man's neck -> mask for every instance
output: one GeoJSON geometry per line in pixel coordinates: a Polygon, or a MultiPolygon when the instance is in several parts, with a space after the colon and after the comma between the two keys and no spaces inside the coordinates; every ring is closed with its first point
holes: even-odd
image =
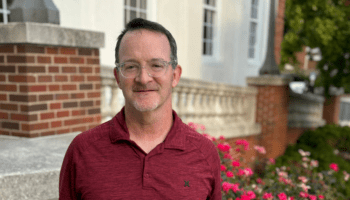
{"type": "Polygon", "coordinates": [[[131,106],[125,106],[125,119],[126,123],[130,136],[130,140],[135,140],[147,142],[152,142],[152,141],[160,143],[165,139],[173,124],[173,120],[172,109],[167,109],[161,108],[151,111],[145,112],[141,112],[137,110],[131,106]]]}

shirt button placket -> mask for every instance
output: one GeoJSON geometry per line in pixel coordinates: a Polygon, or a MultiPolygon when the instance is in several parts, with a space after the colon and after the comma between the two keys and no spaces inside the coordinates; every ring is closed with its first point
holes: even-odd
{"type": "Polygon", "coordinates": [[[149,173],[148,164],[148,160],[145,156],[144,165],[144,169],[143,173],[144,177],[143,184],[144,187],[151,187],[151,177],[149,173]]]}

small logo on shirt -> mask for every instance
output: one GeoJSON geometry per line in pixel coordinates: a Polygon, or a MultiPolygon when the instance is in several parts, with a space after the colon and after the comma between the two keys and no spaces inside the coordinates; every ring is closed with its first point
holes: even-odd
{"type": "Polygon", "coordinates": [[[184,181],[185,183],[184,187],[187,187],[185,186],[190,187],[189,185],[189,181],[184,181]]]}

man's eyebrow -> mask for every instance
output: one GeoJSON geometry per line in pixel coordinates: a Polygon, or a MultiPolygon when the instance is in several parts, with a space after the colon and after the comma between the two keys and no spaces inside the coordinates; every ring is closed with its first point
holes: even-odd
{"type": "MultiPolygon", "coordinates": [[[[166,61],[164,59],[160,58],[153,58],[150,60],[146,62],[162,61],[166,61]]],[[[131,58],[132,59],[128,59],[123,62],[132,62],[139,63],[138,60],[131,58]]]]}

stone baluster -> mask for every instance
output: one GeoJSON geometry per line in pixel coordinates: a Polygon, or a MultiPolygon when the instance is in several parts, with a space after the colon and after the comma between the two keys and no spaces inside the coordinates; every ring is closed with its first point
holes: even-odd
{"type": "Polygon", "coordinates": [[[115,82],[110,86],[112,86],[111,91],[111,95],[110,108],[110,117],[112,117],[117,113],[119,112],[122,107],[121,104],[119,96],[119,94],[121,91],[118,86],[116,82],[115,82]]]}
{"type": "Polygon", "coordinates": [[[101,88],[101,111],[102,119],[106,118],[108,115],[108,111],[109,109],[107,105],[107,98],[106,94],[108,90],[108,85],[103,84],[103,83],[102,81],[101,88]]]}
{"type": "Polygon", "coordinates": [[[174,89],[173,87],[172,94],[172,107],[175,112],[178,113],[178,108],[179,94],[179,90],[178,88],[180,87],[175,87],[174,89]]]}
{"type": "Polygon", "coordinates": [[[184,86],[180,86],[178,91],[178,102],[177,106],[178,108],[178,113],[180,117],[181,117],[184,122],[186,122],[186,114],[185,116],[186,112],[185,108],[186,106],[185,102],[186,100],[186,95],[185,88],[184,86]]]}
{"type": "Polygon", "coordinates": [[[202,90],[198,88],[194,91],[193,107],[194,109],[194,121],[197,123],[203,124],[203,117],[202,112],[203,112],[201,104],[202,92],[202,90]]]}

